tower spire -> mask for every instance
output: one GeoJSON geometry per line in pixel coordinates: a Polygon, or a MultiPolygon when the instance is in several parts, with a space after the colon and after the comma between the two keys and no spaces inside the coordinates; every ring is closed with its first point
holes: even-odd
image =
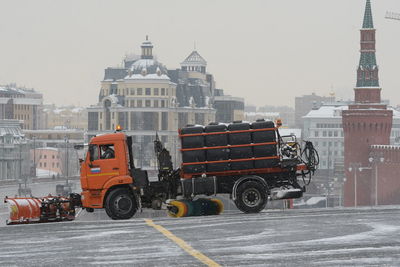
{"type": "Polygon", "coordinates": [[[364,15],[363,28],[366,29],[372,29],[374,28],[373,23],[372,11],[371,6],[371,2],[372,1],[368,0],[366,2],[365,12],[364,15]]]}
{"type": "Polygon", "coordinates": [[[379,70],[376,59],[376,42],[375,35],[376,31],[373,25],[373,20],[371,6],[371,1],[367,0],[366,3],[364,18],[363,23],[363,27],[361,30],[361,39],[360,43],[361,49],[359,67],[357,71],[357,88],[379,88],[379,78],[378,74],[379,70]]]}

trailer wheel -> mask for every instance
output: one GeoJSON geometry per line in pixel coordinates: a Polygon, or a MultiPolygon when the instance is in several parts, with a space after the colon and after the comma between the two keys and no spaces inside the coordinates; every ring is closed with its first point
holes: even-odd
{"type": "Polygon", "coordinates": [[[267,191],[264,185],[258,182],[254,181],[247,181],[240,185],[237,189],[236,198],[235,203],[237,208],[243,212],[248,213],[258,213],[264,209],[267,203],[267,191]]]}
{"type": "Polygon", "coordinates": [[[107,215],[111,218],[115,220],[125,219],[129,219],[134,216],[137,210],[137,206],[135,198],[131,191],[125,188],[116,188],[110,192],[106,199],[105,208],[107,215]]]}

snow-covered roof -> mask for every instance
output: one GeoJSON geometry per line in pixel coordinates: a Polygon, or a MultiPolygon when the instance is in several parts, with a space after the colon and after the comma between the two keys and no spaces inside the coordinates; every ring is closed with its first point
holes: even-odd
{"type": "Polygon", "coordinates": [[[37,150],[45,150],[58,151],[58,149],[53,147],[41,147],[39,148],[34,148],[37,150]]]}
{"type": "Polygon", "coordinates": [[[147,80],[151,79],[156,80],[168,80],[169,82],[170,78],[167,75],[163,74],[160,75],[156,74],[149,74],[145,75],[139,74],[134,74],[130,76],[129,75],[124,78],[127,80],[147,80]]]}
{"type": "Polygon", "coordinates": [[[342,111],[348,109],[348,106],[346,105],[334,106],[336,105],[324,105],[319,108],[320,109],[312,110],[306,115],[302,118],[336,118],[334,117],[340,118],[342,115],[342,111]]]}
{"type": "MultiPolygon", "coordinates": [[[[312,110],[306,115],[302,117],[306,119],[309,118],[341,118],[342,116],[342,111],[344,110],[348,110],[348,105],[337,105],[331,104],[333,105],[324,105],[320,107],[321,108],[314,110],[312,110]]],[[[388,107],[388,109],[393,111],[393,118],[396,119],[400,119],[400,111],[396,110],[392,107],[388,107]]]]}

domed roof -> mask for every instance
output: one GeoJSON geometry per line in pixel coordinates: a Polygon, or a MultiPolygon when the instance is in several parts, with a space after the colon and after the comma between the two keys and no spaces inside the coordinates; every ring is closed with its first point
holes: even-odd
{"type": "Polygon", "coordinates": [[[140,59],[134,60],[128,70],[128,74],[124,79],[163,79],[170,80],[167,74],[168,72],[167,68],[163,64],[159,62],[153,57],[152,50],[153,46],[151,42],[148,40],[148,36],[146,36],[146,41],[143,42],[141,46],[142,50],[142,54],[140,59]]]}
{"type": "Polygon", "coordinates": [[[144,69],[146,72],[146,74],[157,74],[158,69],[163,74],[167,74],[167,68],[161,63],[154,59],[139,59],[135,61],[134,62],[130,68],[131,74],[142,74],[144,69]]]}

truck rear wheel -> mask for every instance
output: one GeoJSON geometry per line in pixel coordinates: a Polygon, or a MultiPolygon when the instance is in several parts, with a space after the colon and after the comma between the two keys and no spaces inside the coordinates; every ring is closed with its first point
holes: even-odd
{"type": "Polygon", "coordinates": [[[135,198],[133,194],[129,189],[125,188],[116,188],[110,192],[106,199],[105,208],[107,215],[111,218],[115,220],[125,219],[129,219],[134,216],[137,210],[137,204],[135,198]]]}
{"type": "Polygon", "coordinates": [[[264,185],[258,182],[254,181],[247,181],[242,184],[237,188],[235,204],[237,208],[243,212],[248,213],[258,213],[264,209],[267,203],[267,191],[264,185]]]}

